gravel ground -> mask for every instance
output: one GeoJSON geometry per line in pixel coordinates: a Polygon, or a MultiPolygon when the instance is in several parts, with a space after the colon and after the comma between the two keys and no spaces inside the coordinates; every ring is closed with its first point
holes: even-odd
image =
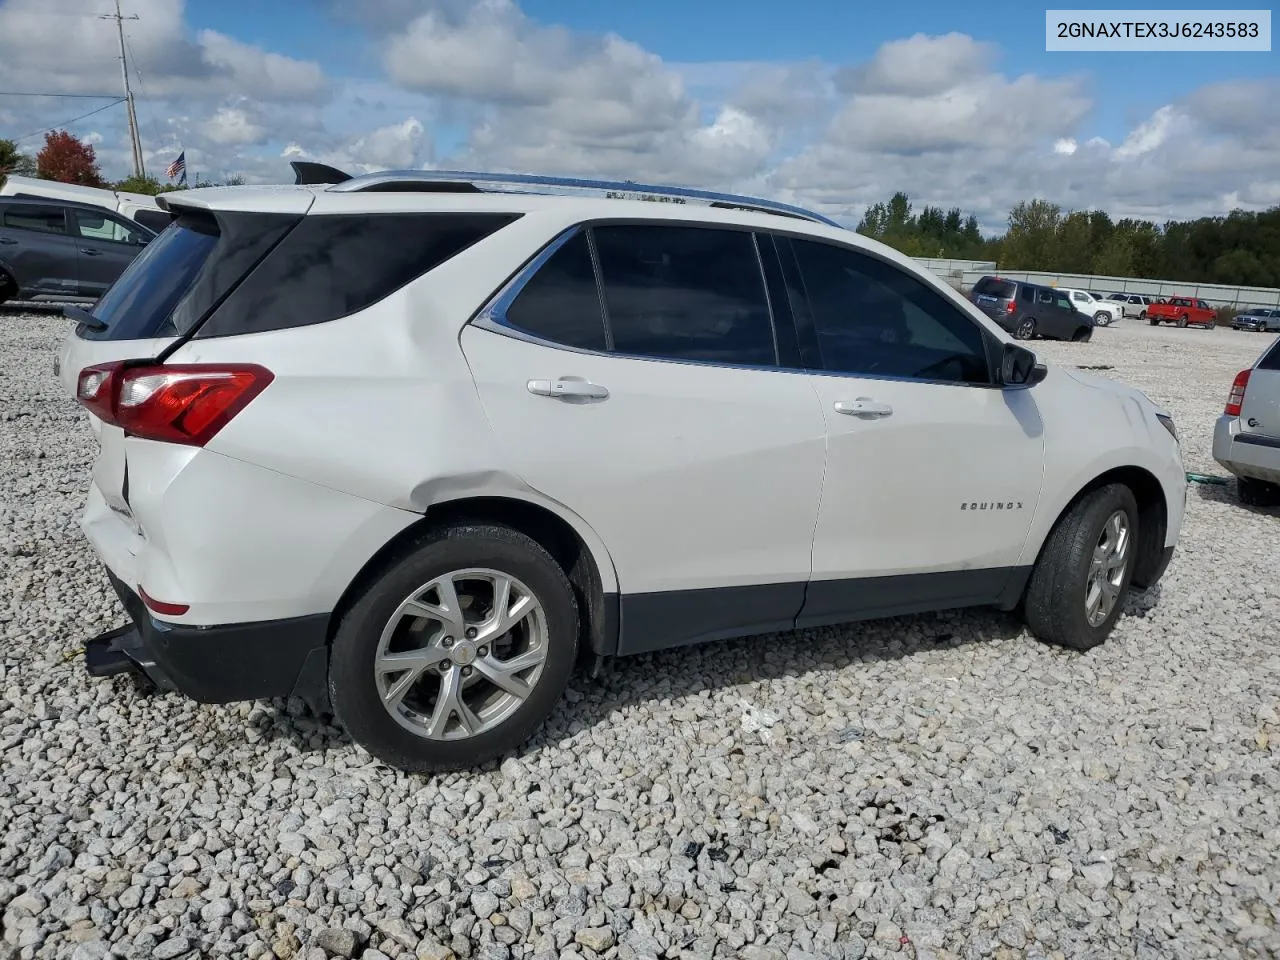
{"type": "MultiPolygon", "coordinates": [[[[0,314],[0,657],[0,957],[208,957],[641,957],[840,958],[877,957],[1259,957],[1280,955],[1280,705],[1280,650],[1275,643],[1280,601],[1280,516],[1240,506],[1232,486],[1191,486],[1183,543],[1155,595],[1133,600],[1108,644],[1086,655],[1064,653],[1030,640],[1009,617],[977,612],[918,617],[713,645],[613,664],[596,684],[583,677],[532,749],[494,769],[431,780],[386,770],[294,702],[206,708],[175,696],[138,698],[125,680],[89,681],[74,654],[83,639],[123,619],[77,526],[95,444],[76,407],[60,397],[49,366],[63,320],[0,314]]],[[[1269,336],[1146,327],[1128,321],[1085,344],[1036,344],[1049,357],[1091,366],[1141,387],[1176,413],[1191,469],[1221,473],[1210,457],[1210,430],[1235,372],[1254,360],[1269,336]]]]}

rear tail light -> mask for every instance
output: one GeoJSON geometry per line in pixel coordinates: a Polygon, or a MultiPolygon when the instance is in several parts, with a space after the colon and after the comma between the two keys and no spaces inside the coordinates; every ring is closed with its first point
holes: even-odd
{"type": "Polygon", "coordinates": [[[1240,415],[1251,370],[1247,369],[1237,373],[1230,391],[1224,410],[1225,415],[1234,416],[1240,415]]]}
{"type": "Polygon", "coordinates": [[[1011,315],[1016,312],[1016,305],[1014,301],[1010,300],[1006,306],[1006,313],[1011,315]]]}
{"type": "Polygon", "coordinates": [[[274,379],[271,372],[260,366],[248,364],[133,365],[118,361],[86,368],[78,377],[77,400],[106,423],[118,426],[130,435],[145,439],[203,447],[274,379]]]}

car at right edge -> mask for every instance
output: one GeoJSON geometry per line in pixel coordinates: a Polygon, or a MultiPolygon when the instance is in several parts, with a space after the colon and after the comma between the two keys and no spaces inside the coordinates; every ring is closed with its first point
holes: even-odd
{"type": "Polygon", "coordinates": [[[1224,410],[1216,422],[1213,441],[1213,456],[1217,462],[1236,477],[1239,496],[1243,503],[1255,506],[1280,506],[1280,338],[1276,338],[1250,368],[1240,371],[1233,382],[1224,410]]]}

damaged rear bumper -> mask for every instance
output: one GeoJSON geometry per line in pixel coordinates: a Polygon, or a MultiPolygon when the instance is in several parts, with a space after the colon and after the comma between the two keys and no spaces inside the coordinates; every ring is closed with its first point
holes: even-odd
{"type": "Polygon", "coordinates": [[[103,677],[128,673],[145,680],[161,691],[176,691],[201,703],[226,703],[258,699],[300,697],[316,712],[327,712],[328,616],[323,614],[282,620],[213,626],[183,626],[153,619],[138,595],[108,569],[108,576],[132,622],[95,637],[86,643],[85,666],[90,676],[103,677]]]}

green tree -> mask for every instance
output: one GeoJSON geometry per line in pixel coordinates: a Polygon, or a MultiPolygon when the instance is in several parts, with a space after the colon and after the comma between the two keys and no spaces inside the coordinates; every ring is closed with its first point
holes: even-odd
{"type": "Polygon", "coordinates": [[[8,175],[25,176],[36,176],[36,165],[34,159],[27,155],[22,153],[14,141],[6,139],[0,139],[0,186],[4,183],[8,175]]]}
{"type": "Polygon", "coordinates": [[[1061,208],[1057,205],[1041,199],[1019,202],[1011,211],[1008,218],[1009,228],[1004,237],[1001,249],[1001,265],[1007,269],[1018,270],[1041,270],[1051,263],[1056,243],[1056,235],[1061,219],[1061,208]]]}

